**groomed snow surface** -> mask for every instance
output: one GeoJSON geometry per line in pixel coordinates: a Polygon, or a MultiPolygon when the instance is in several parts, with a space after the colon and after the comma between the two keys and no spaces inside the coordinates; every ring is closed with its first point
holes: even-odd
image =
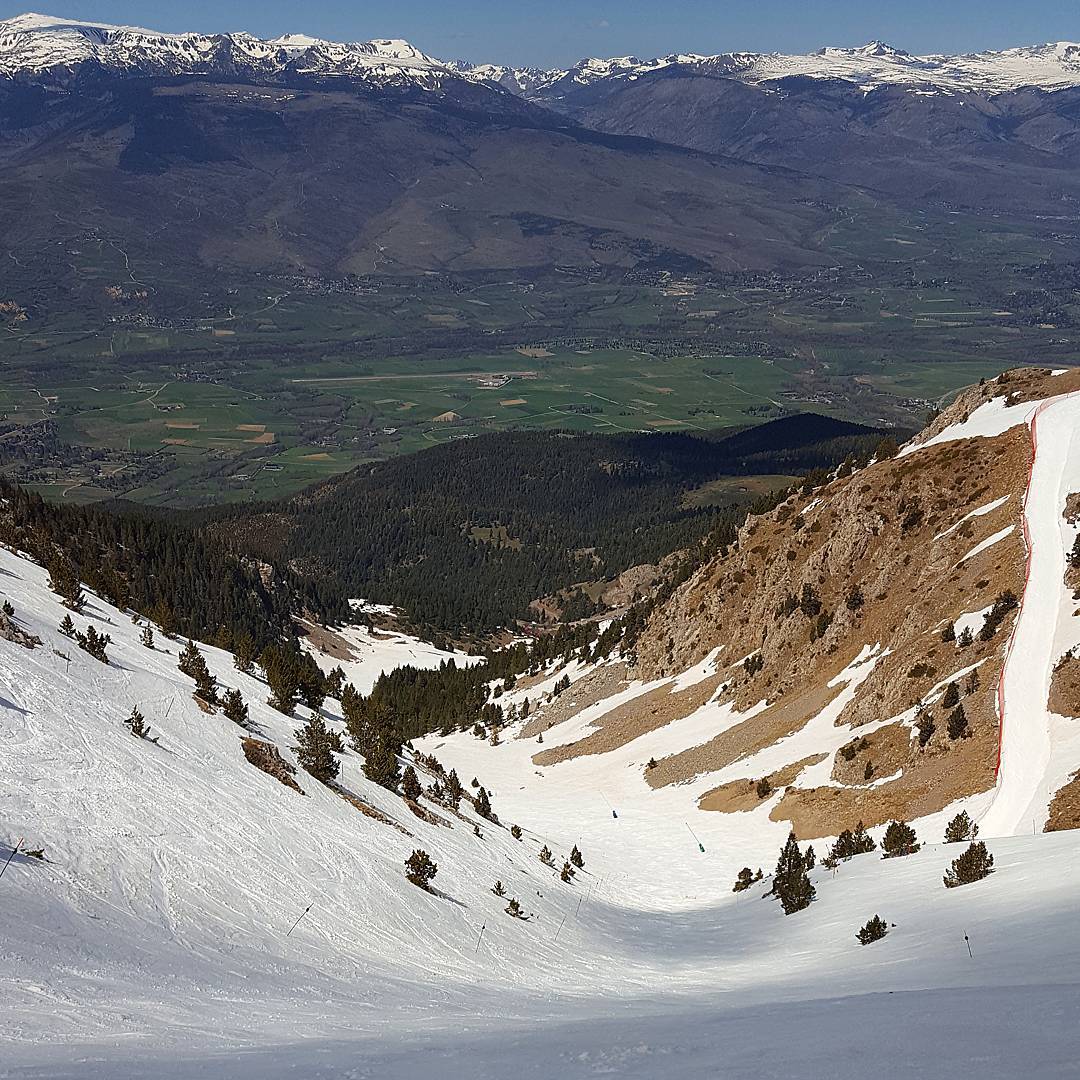
{"type": "MultiPolygon", "coordinates": [[[[144,1077],[338,1078],[671,1077],[914,1077],[971,1075],[1003,1078],[1073,1076],[1080,1043],[1075,945],[1080,836],[1069,833],[995,841],[997,872],[984,882],[947,892],[940,875],[961,848],[931,845],[915,857],[885,862],[871,854],[816,878],[820,899],[807,910],[786,918],[759,886],[736,897],[730,884],[743,861],[770,870],[783,827],[763,824],[753,852],[736,844],[738,816],[693,814],[690,800],[656,801],[651,817],[625,803],[617,819],[597,800],[592,779],[555,767],[542,779],[499,764],[533,748],[521,741],[494,748],[461,734],[438,754],[493,787],[495,811],[526,828],[522,843],[485,821],[482,839],[457,818],[452,829],[420,821],[396,797],[367,783],[352,752],[343,757],[342,784],[413,832],[413,837],[363,815],[302,773],[303,797],[245,763],[237,726],[200,710],[176,665],[177,641],[146,650],[129,618],[93,597],[77,626],[91,622],[114,638],[106,668],[54,629],[64,614],[38,566],[0,551],[0,588],[25,628],[45,641],[34,651],[0,639],[0,837],[46,848],[47,862],[18,855],[0,881],[0,1077],[134,1079],[144,1077]],[[544,841],[561,861],[576,839],[588,863],[574,884],[562,884],[536,857],[544,841]],[[418,846],[438,862],[437,896],[405,882],[403,861],[418,846]],[[896,924],[886,939],[862,949],[853,934],[874,913],[896,924]],[[122,725],[134,704],[142,708],[160,744],[134,739],[122,725]],[[499,877],[531,919],[513,920],[489,890],[499,877]],[[704,855],[687,834],[684,817],[705,837],[704,855]],[[727,820],[731,843],[722,838],[705,819],[727,820]]],[[[294,722],[265,707],[266,686],[234,671],[227,653],[203,649],[216,676],[245,693],[256,728],[288,756],[294,722]]],[[[621,763],[611,768],[610,798],[622,800],[621,763]]]]}

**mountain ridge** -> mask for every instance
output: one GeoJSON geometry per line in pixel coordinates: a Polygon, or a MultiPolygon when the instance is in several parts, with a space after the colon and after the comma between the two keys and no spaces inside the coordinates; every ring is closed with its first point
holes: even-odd
{"type": "Polygon", "coordinates": [[[446,79],[465,79],[541,102],[558,101],[568,90],[611,79],[634,79],[669,68],[707,73],[757,85],[800,77],[851,82],[866,92],[886,86],[903,86],[923,92],[970,92],[997,93],[1029,87],[1051,90],[1080,85],[1080,44],[1062,41],[971,53],[914,55],[878,40],[856,47],[827,46],[807,54],[736,51],[712,54],[675,53],[642,60],[635,56],[587,57],[564,69],[438,59],[401,39],[337,42],[293,32],[265,40],[244,31],[225,33],[164,33],[150,29],[28,13],[0,22],[0,76],[41,76],[88,64],[128,75],[203,74],[228,65],[252,75],[273,75],[292,70],[302,74],[352,78],[377,85],[411,85],[437,90],[446,79]]]}

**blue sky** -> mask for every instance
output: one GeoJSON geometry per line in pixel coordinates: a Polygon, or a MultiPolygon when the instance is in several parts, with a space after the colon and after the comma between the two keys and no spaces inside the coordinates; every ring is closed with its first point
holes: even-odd
{"type": "MultiPolygon", "coordinates": [[[[142,25],[167,31],[198,30],[209,32],[245,29],[264,37],[297,30],[337,40],[403,36],[432,55],[550,66],[566,65],[585,55],[655,55],[679,51],[710,53],[740,49],[806,52],[826,44],[855,45],[877,38],[913,52],[978,50],[1054,40],[1080,40],[1080,1],[1072,0],[865,0],[576,0],[377,0],[348,4],[326,0],[290,0],[187,0],[54,0],[34,0],[44,12],[71,18],[142,25]]],[[[27,8],[0,4],[6,17],[27,8]]]]}

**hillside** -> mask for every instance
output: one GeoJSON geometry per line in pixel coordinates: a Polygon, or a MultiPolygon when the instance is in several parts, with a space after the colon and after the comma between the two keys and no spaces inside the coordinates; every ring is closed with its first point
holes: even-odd
{"type": "MultiPolygon", "coordinates": [[[[653,612],[626,655],[572,671],[570,688],[545,703],[552,684],[517,683],[503,708],[530,697],[534,706],[512,749],[483,752],[530,758],[540,780],[527,779],[521,799],[602,788],[611,803],[645,809],[664,806],[691,814],[726,852],[763,828],[777,836],[791,826],[802,839],[832,836],[860,821],[875,827],[895,818],[929,820],[937,832],[944,815],[966,806],[988,835],[1011,835],[1075,822],[1080,743],[1073,651],[1080,643],[1069,556],[1076,532],[1078,374],[1034,370],[1013,373],[964,393],[927,431],[898,454],[790,499],[744,526],[733,548],[710,559],[653,612]]],[[[642,846],[635,855],[644,861],[660,857],[660,846],[642,846]]],[[[672,843],[680,830],[667,823],[656,845],[672,843]]]]}
{"type": "MultiPolygon", "coordinates": [[[[635,567],[653,566],[679,550],[727,540],[752,506],[776,501],[774,494],[808,472],[834,468],[847,458],[867,459],[885,431],[812,414],[801,414],[710,436],[670,433],[575,434],[569,431],[508,433],[454,441],[404,458],[356,469],[279,504],[250,505],[209,515],[209,532],[246,554],[291,567],[305,581],[402,608],[413,623],[451,634],[485,634],[540,618],[533,603],[580,585],[602,584],[635,567]]],[[[592,602],[579,605],[578,617],[593,614],[592,602]]]]}
{"type": "MultiPolygon", "coordinates": [[[[617,820],[589,788],[516,791],[529,775],[527,741],[485,748],[465,734],[433,748],[448,768],[455,759],[490,785],[502,827],[476,817],[466,801],[460,819],[425,796],[419,818],[401,798],[366,780],[352,751],[343,755],[340,782],[353,804],[298,770],[295,791],[245,762],[243,738],[275,746],[290,764],[296,723],[262,704],[266,685],[233,669],[230,655],[204,646],[209,667],[248,702],[250,733],[199,705],[175,664],[179,643],[160,638],[150,652],[129,617],[93,596],[75,626],[96,625],[114,638],[104,666],[54,629],[65,613],[38,566],[3,551],[2,588],[20,632],[42,639],[35,648],[0,638],[4,841],[43,849],[44,861],[18,854],[1,879],[0,946],[7,1075],[43,1077],[252,1076],[430,1075],[432,1054],[448,1077],[551,1074],[653,1077],[659,1061],[672,1077],[697,1076],[720,1059],[746,1077],[791,1073],[863,1075],[868,1037],[884,1078],[955,1069],[978,1052],[990,1077],[1065,1075],[1079,1046],[1070,1007],[1076,989],[1070,949],[1077,878],[1076,835],[992,841],[996,872],[984,882],[947,892],[940,873],[959,849],[941,847],[932,821],[918,823],[927,845],[917,856],[889,861],[865,856],[833,873],[814,871],[820,899],[790,919],[774,904],[729,891],[742,858],[767,863],[785,829],[762,819],[740,845],[714,843],[710,814],[692,814],[706,854],[684,835],[685,799],[637,812],[620,799],[618,770],[606,769],[602,787],[620,804],[617,820]],[[536,858],[545,841],[561,861],[575,840],[585,853],[585,868],[567,885],[536,858]],[[403,860],[420,845],[439,863],[433,894],[405,882],[403,860]],[[887,939],[861,950],[854,931],[876,911],[894,925],[887,939]],[[157,744],[133,738],[123,724],[134,704],[144,710],[157,744]],[[489,890],[499,877],[530,918],[512,920],[489,890]],[[519,843],[504,828],[511,820],[525,829],[519,843]],[[559,816],[560,832],[541,824],[559,816]]],[[[341,728],[333,701],[324,706],[328,725],[341,728]]]]}

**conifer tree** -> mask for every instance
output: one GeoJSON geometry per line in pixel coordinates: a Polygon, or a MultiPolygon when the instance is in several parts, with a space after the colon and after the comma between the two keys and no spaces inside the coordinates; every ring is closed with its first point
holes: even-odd
{"type": "Polygon", "coordinates": [[[748,867],[744,867],[739,873],[733,888],[733,892],[740,892],[749,889],[754,883],[762,880],[763,874],[760,868],[755,872],[748,867]]]}
{"type": "Polygon", "coordinates": [[[946,709],[952,709],[959,703],[960,699],[959,687],[955,681],[951,681],[947,686],[941,701],[942,707],[946,709]]]}
{"type": "Polygon", "coordinates": [[[250,674],[253,669],[254,663],[257,655],[257,651],[254,640],[249,632],[245,631],[238,636],[234,638],[234,668],[243,673],[250,674]]]}
{"type": "Polygon", "coordinates": [[[76,632],[75,625],[71,618],[70,614],[66,614],[59,625],[59,631],[66,637],[73,638],[76,632]]]}
{"type": "Polygon", "coordinates": [[[217,685],[216,679],[204,664],[201,670],[195,674],[195,695],[211,706],[218,704],[217,685]]]}
{"type": "Polygon", "coordinates": [[[58,555],[49,562],[48,567],[50,579],[50,586],[61,598],[65,606],[76,612],[81,612],[85,604],[85,595],[82,590],[78,575],[74,566],[66,556],[58,555]]]}
{"type": "Polygon", "coordinates": [[[421,785],[413,766],[409,765],[405,769],[402,780],[402,792],[405,798],[414,802],[420,798],[422,791],[421,785]]]}
{"type": "Polygon", "coordinates": [[[492,889],[493,894],[498,897],[505,897],[505,888],[501,880],[497,880],[492,889]]]}
{"type": "Polygon", "coordinates": [[[200,671],[206,670],[205,660],[200,651],[193,640],[189,639],[186,645],[181,651],[178,658],[178,669],[186,675],[194,679],[200,671]]]}
{"type": "Polygon", "coordinates": [[[151,731],[145,721],[145,717],[137,707],[134,707],[131,714],[127,719],[125,723],[133,736],[143,739],[148,739],[151,731]]]}
{"type": "Polygon", "coordinates": [[[965,738],[970,734],[967,717],[962,703],[957,705],[948,718],[947,729],[949,738],[953,740],[965,738]]]}
{"type": "Polygon", "coordinates": [[[155,649],[153,630],[151,624],[146,624],[143,628],[140,637],[140,641],[143,646],[151,650],[155,649]]]}
{"type": "Polygon", "coordinates": [[[93,625],[89,625],[85,633],[76,631],[75,637],[79,647],[104,664],[108,664],[107,647],[111,642],[111,637],[107,634],[100,634],[93,625]]]}
{"type": "Polygon", "coordinates": [[[918,736],[918,740],[920,747],[925,747],[929,742],[936,730],[936,725],[930,712],[925,709],[921,709],[916,716],[916,723],[919,732],[918,736]]]}
{"type": "Polygon", "coordinates": [[[814,868],[816,863],[816,855],[812,845],[809,844],[804,854],[804,861],[806,869],[810,870],[814,868]]]}
{"type": "Polygon", "coordinates": [[[881,939],[888,934],[888,925],[876,914],[858,931],[856,937],[861,945],[865,945],[881,939]]]}
{"type": "Polygon", "coordinates": [[[365,757],[363,768],[365,776],[370,780],[390,790],[396,789],[400,775],[397,754],[387,735],[380,731],[365,757]]]}
{"type": "Polygon", "coordinates": [[[582,854],[576,844],[572,848],[569,858],[569,860],[577,869],[584,869],[584,859],[582,854]]]}
{"type": "Polygon", "coordinates": [[[481,786],[478,790],[474,801],[476,813],[480,816],[489,819],[493,816],[489,797],[486,789],[481,786]]]}
{"type": "Polygon", "coordinates": [[[244,701],[241,692],[237,689],[230,689],[224,694],[223,705],[223,713],[230,720],[242,727],[247,727],[249,719],[248,707],[244,701]]]}
{"type": "Polygon", "coordinates": [[[430,885],[438,871],[438,867],[422,849],[415,849],[405,863],[407,880],[418,887],[430,891],[430,885]]]}
{"type": "Polygon", "coordinates": [[[337,778],[341,767],[332,750],[331,737],[321,717],[313,714],[302,728],[296,730],[295,735],[297,739],[296,754],[301,766],[316,779],[325,784],[329,783],[337,778]]]}
{"type": "Polygon", "coordinates": [[[286,715],[292,715],[300,692],[300,679],[295,665],[286,651],[278,646],[270,646],[260,655],[260,664],[263,668],[270,691],[269,705],[286,715]]]}
{"type": "Polygon", "coordinates": [[[520,841],[522,837],[522,831],[519,825],[513,824],[510,829],[511,835],[514,839],[520,841]]]}
{"type": "Polygon", "coordinates": [[[560,873],[560,879],[565,883],[569,883],[573,880],[575,872],[573,867],[568,860],[566,861],[560,873]]]}
{"type": "Polygon", "coordinates": [[[554,864],[552,853],[546,844],[542,846],[539,856],[540,861],[546,865],[553,866],[554,864]]]}
{"type": "Polygon", "coordinates": [[[882,843],[883,858],[890,858],[901,857],[913,854],[919,850],[921,846],[917,841],[917,837],[914,829],[903,821],[893,820],[888,826],[884,835],[882,843]]]}
{"type": "Polygon", "coordinates": [[[523,914],[521,906],[517,899],[511,899],[505,909],[506,913],[516,918],[522,918],[523,914]]]}
{"type": "Polygon", "coordinates": [[[944,836],[944,843],[957,843],[967,841],[974,841],[978,835],[978,825],[974,823],[966,811],[961,811],[948,823],[944,836]]]}
{"type": "Polygon", "coordinates": [[[785,845],[781,850],[774,878],[772,891],[780,900],[785,914],[792,914],[807,907],[816,898],[816,890],[807,875],[804,857],[798,845],[794,832],[791,832],[785,845]]]}
{"type": "Polygon", "coordinates": [[[455,770],[452,768],[446,779],[446,802],[449,807],[453,809],[457,809],[464,794],[464,789],[455,770]]]}
{"type": "Polygon", "coordinates": [[[974,841],[963,854],[954,860],[944,875],[945,888],[952,888],[978,881],[992,874],[994,860],[983,841],[974,841]]]}

